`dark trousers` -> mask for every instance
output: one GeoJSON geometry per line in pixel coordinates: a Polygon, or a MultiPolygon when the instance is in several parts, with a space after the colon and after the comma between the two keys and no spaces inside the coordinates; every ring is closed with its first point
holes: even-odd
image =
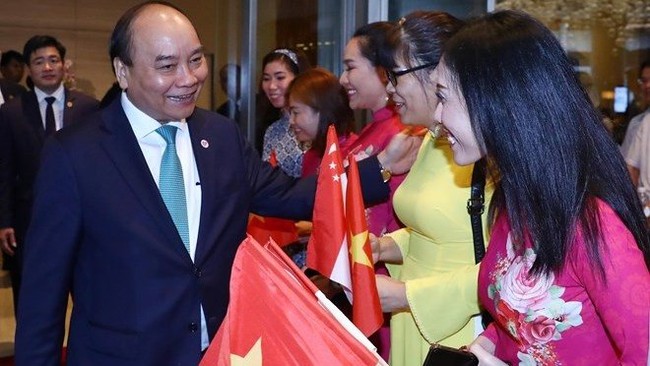
{"type": "MultiPolygon", "coordinates": [[[[3,254],[3,269],[8,270],[10,275],[13,297],[14,314],[17,314],[18,304],[19,291],[21,283],[22,263],[22,248],[19,247],[14,249],[14,255],[10,256],[4,253],[3,254]]],[[[18,243],[22,243],[24,242],[17,237],[16,239],[18,243]]]]}

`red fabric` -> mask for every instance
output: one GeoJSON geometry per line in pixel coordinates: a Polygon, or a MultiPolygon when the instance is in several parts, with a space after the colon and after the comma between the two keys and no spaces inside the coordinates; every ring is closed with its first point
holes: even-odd
{"type": "Polygon", "coordinates": [[[345,221],[344,194],[347,184],[347,177],[344,170],[335,128],[331,125],[328,130],[325,154],[321,162],[318,178],[314,208],[312,219],[313,225],[312,231],[307,248],[307,266],[317,271],[351,291],[350,268],[347,247],[347,231],[345,221]]]}
{"type": "Polygon", "coordinates": [[[270,153],[269,160],[268,159],[269,164],[273,167],[277,167],[278,165],[277,154],[275,150],[276,149],[272,149],[270,153]]]}
{"type": "Polygon", "coordinates": [[[380,328],[383,322],[383,316],[376,286],[374,268],[372,258],[372,252],[368,236],[368,225],[366,219],[357,163],[354,159],[350,159],[348,171],[348,182],[346,200],[346,216],[348,227],[348,240],[351,256],[351,268],[353,303],[352,321],[368,337],[380,328]]]}
{"type": "Polygon", "coordinates": [[[314,365],[318,364],[333,365],[377,365],[377,356],[362,346],[318,303],[314,294],[317,289],[309,280],[273,242],[263,246],[248,237],[241,245],[234,260],[230,288],[231,296],[227,315],[199,366],[228,365],[314,365]]]}
{"type": "MultiPolygon", "coordinates": [[[[372,113],[372,120],[362,129],[354,143],[347,146],[340,146],[343,152],[342,156],[347,157],[353,156],[356,161],[360,161],[370,156],[376,155],[388,145],[392,138],[406,127],[402,123],[394,105],[390,104],[372,113]]],[[[390,199],[366,208],[366,215],[369,232],[377,236],[392,232],[403,226],[399,221],[393,209],[393,195],[405,178],[406,174],[392,176],[388,183],[390,190],[390,199]]],[[[384,325],[379,331],[369,338],[377,348],[379,353],[385,360],[389,360],[390,340],[390,331],[389,326],[391,313],[384,313],[384,325]]],[[[389,274],[382,262],[375,264],[375,274],[389,274]]]]}
{"type": "Polygon", "coordinates": [[[284,246],[298,240],[298,233],[294,221],[272,217],[265,217],[253,214],[250,214],[247,232],[259,242],[265,242],[272,238],[279,246],[284,246]]]}
{"type": "MultiPolygon", "coordinates": [[[[271,238],[281,246],[284,246],[298,240],[298,234],[295,226],[294,221],[290,220],[271,217],[263,217],[258,215],[250,214],[247,232],[259,242],[267,242],[271,238]]],[[[276,150],[271,150],[271,151],[268,163],[275,168],[278,164],[276,150]]]]}
{"type": "MultiPolygon", "coordinates": [[[[311,148],[304,153],[303,158],[301,176],[304,177],[312,175],[318,173],[318,168],[321,163],[321,157],[319,153],[315,150],[311,148]]],[[[348,145],[355,143],[358,137],[355,133],[350,133],[346,135],[338,135],[338,144],[340,151],[344,152],[348,150],[348,145]]],[[[341,153],[341,156],[347,156],[347,153],[341,153]]]]}
{"type": "Polygon", "coordinates": [[[308,150],[303,154],[303,161],[302,165],[301,176],[304,177],[312,175],[318,173],[318,168],[322,160],[318,152],[312,148],[308,150]]]}
{"type": "Polygon", "coordinates": [[[313,229],[307,249],[307,266],[317,271],[343,286],[353,306],[353,323],[368,337],[382,325],[383,318],[376,288],[372,258],[368,237],[368,231],[356,162],[350,159],[350,172],[346,174],[343,165],[335,129],[330,125],[327,138],[326,153],[321,163],[317,186],[313,218],[313,229]],[[354,182],[348,182],[348,174],[352,175],[354,182]]]}

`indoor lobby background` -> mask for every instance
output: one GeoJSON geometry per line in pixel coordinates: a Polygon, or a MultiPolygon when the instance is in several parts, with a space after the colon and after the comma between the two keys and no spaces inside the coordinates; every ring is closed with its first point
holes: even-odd
{"type": "MultiPolygon", "coordinates": [[[[219,86],[218,70],[227,63],[240,64],[242,69],[240,83],[229,86],[231,92],[240,85],[241,124],[249,139],[255,140],[255,100],[259,86],[262,56],[276,47],[294,47],[304,50],[312,62],[340,74],[342,68],[341,56],[344,45],[356,28],[366,23],[381,20],[394,20],[416,9],[444,10],[464,19],[496,9],[522,9],[539,18],[554,31],[575,62],[575,67],[594,102],[613,122],[614,134],[621,134],[630,115],[639,111],[638,65],[650,55],[650,0],[172,0],[171,2],[184,10],[193,22],[206,49],[211,75],[203,90],[199,103],[201,107],[213,110],[227,98],[219,86]]],[[[74,77],[69,84],[99,100],[114,81],[108,56],[108,39],[116,21],[125,10],[141,1],[129,0],[3,0],[0,6],[0,50],[14,49],[21,52],[26,40],[36,34],[49,34],[58,38],[67,48],[66,58],[74,77]]],[[[11,294],[6,273],[0,272],[0,357],[12,353],[14,324],[11,294]]],[[[360,115],[358,120],[363,121],[366,116],[360,115]]]]}

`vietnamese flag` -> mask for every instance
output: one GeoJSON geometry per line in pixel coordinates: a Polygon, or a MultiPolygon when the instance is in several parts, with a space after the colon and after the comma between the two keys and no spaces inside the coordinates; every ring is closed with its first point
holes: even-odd
{"type": "Polygon", "coordinates": [[[376,352],[371,349],[372,345],[354,327],[348,328],[346,324],[347,320],[325,297],[282,251],[274,242],[262,246],[249,236],[239,247],[233,264],[230,286],[230,300],[227,314],[199,366],[270,365],[387,365],[376,352]]]}
{"type": "MultiPolygon", "coordinates": [[[[253,214],[250,214],[249,221],[247,229],[247,233],[251,235],[259,242],[266,242],[270,237],[281,246],[284,246],[298,240],[298,234],[295,226],[295,222],[291,220],[272,217],[265,217],[253,214]]],[[[270,154],[268,163],[273,167],[277,167],[278,163],[276,151],[273,149],[270,154]]]]}
{"type": "Polygon", "coordinates": [[[344,197],[347,185],[347,177],[344,169],[336,133],[334,126],[330,125],[328,130],[325,154],[322,159],[318,175],[314,207],[312,219],[313,225],[312,233],[307,246],[307,267],[311,268],[343,286],[346,293],[350,299],[352,289],[351,282],[350,265],[345,217],[344,197]]]}
{"type": "Polygon", "coordinates": [[[270,237],[281,246],[285,246],[298,240],[298,236],[294,221],[290,220],[273,217],[268,217],[251,214],[249,216],[249,221],[247,229],[247,233],[254,237],[258,241],[264,242],[269,240],[270,237]]]}
{"type": "Polygon", "coordinates": [[[372,258],[372,252],[368,236],[368,228],[365,213],[357,163],[354,158],[350,156],[348,171],[348,180],[346,200],[346,216],[348,228],[353,301],[352,305],[352,319],[354,324],[368,337],[380,328],[384,320],[376,287],[375,274],[372,258]]]}

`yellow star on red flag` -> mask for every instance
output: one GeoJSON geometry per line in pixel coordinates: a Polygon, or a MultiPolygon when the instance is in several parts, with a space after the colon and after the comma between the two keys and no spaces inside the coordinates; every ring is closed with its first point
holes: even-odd
{"type": "Polygon", "coordinates": [[[235,354],[230,354],[230,362],[231,366],[263,366],[262,357],[262,347],[261,343],[262,339],[260,337],[246,355],[242,357],[235,354]]]}
{"type": "Polygon", "coordinates": [[[352,280],[353,308],[352,315],[353,323],[367,336],[373,334],[383,324],[383,316],[376,287],[374,268],[372,260],[372,254],[368,237],[368,228],[362,195],[357,164],[354,158],[350,158],[347,176],[348,180],[346,196],[346,220],[348,231],[351,273],[352,280]]]}
{"type": "Polygon", "coordinates": [[[350,243],[350,253],[352,257],[352,262],[367,266],[373,269],[373,264],[371,259],[365,250],[365,247],[368,240],[368,232],[367,230],[352,236],[350,243]]]}

